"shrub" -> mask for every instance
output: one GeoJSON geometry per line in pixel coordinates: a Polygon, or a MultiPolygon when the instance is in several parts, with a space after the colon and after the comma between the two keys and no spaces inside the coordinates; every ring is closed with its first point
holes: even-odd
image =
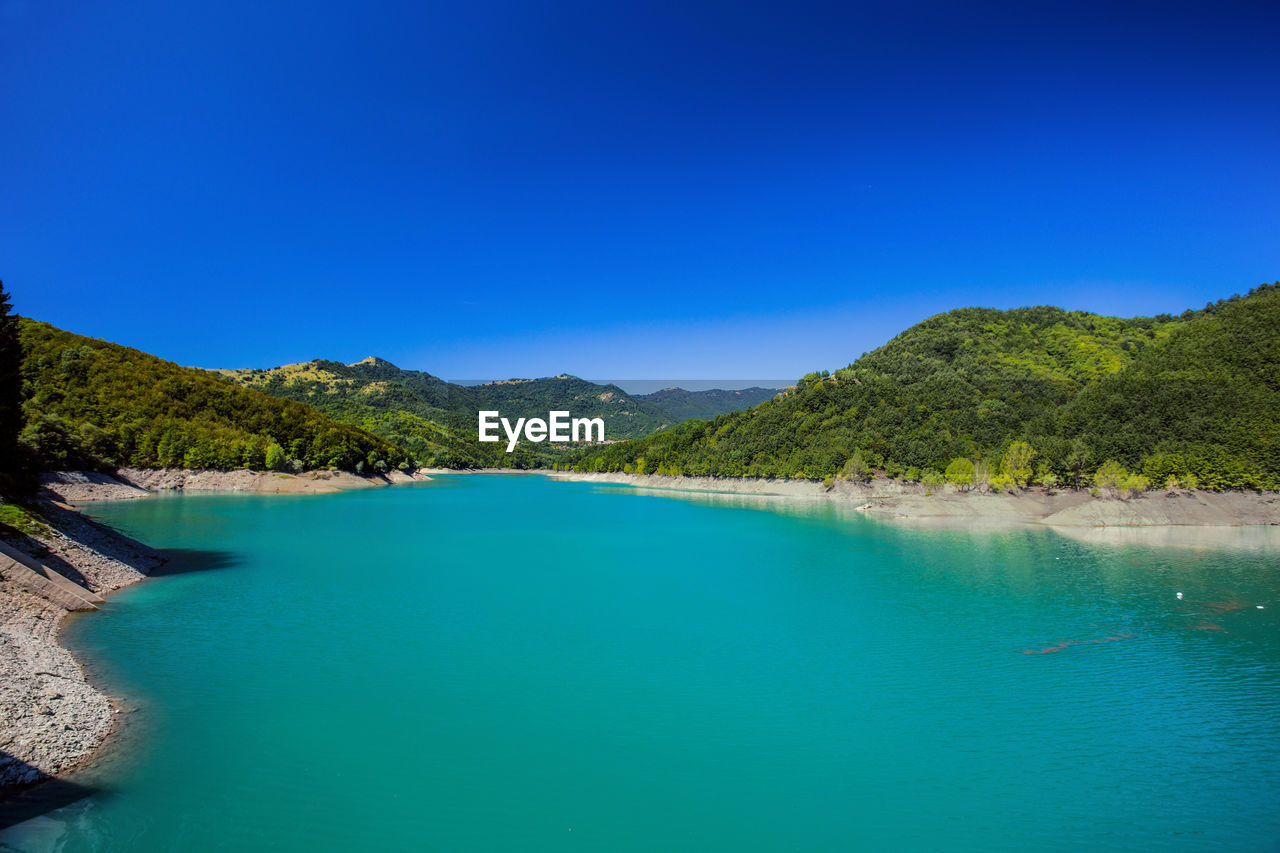
{"type": "Polygon", "coordinates": [[[1140,474],[1133,473],[1126,476],[1120,484],[1120,489],[1123,496],[1127,498],[1132,496],[1137,493],[1143,492],[1150,488],[1150,480],[1146,477],[1140,474]]]}
{"type": "Polygon", "coordinates": [[[1027,442],[1020,441],[1012,443],[1001,460],[1001,474],[1011,480],[1018,488],[1025,487],[1029,482],[1033,473],[1031,465],[1035,452],[1027,442]]]}
{"type": "Polygon", "coordinates": [[[861,449],[856,449],[851,457],[846,463],[843,469],[843,476],[848,479],[855,481],[869,481],[872,477],[872,469],[865,459],[861,449]]]}
{"type": "Polygon", "coordinates": [[[1118,491],[1129,476],[1129,472],[1119,463],[1113,460],[1107,460],[1095,473],[1093,481],[1096,488],[1105,490],[1118,491]]]}
{"type": "Polygon", "coordinates": [[[1008,491],[1012,493],[1017,491],[1017,484],[1015,480],[1002,472],[990,477],[989,486],[992,492],[1008,491]]]}

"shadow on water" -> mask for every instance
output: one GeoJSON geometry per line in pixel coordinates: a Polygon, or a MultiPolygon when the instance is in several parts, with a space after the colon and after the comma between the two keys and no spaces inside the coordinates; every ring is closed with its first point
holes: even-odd
{"type": "MultiPolygon", "coordinates": [[[[98,793],[98,789],[75,782],[56,778],[9,789],[0,789],[0,829],[4,829],[66,806],[98,793]]],[[[28,772],[38,772],[34,767],[6,752],[0,751],[0,766],[4,767],[6,776],[20,778],[28,772]]]]}
{"type": "Polygon", "coordinates": [[[160,577],[234,568],[243,562],[241,557],[233,552],[216,550],[174,549],[165,549],[163,553],[168,560],[151,572],[151,577],[160,577]]]}

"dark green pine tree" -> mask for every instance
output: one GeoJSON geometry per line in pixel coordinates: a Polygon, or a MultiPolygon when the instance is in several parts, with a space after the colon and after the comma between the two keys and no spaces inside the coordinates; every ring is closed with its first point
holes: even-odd
{"type": "Polygon", "coordinates": [[[11,486],[13,482],[12,477],[20,468],[18,448],[18,438],[23,426],[22,396],[23,392],[22,366],[24,353],[20,337],[17,317],[12,313],[9,296],[0,281],[0,488],[11,486]]]}

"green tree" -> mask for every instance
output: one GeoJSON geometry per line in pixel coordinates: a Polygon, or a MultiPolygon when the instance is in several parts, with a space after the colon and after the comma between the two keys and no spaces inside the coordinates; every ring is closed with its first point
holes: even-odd
{"type": "MultiPolygon", "coordinates": [[[[11,312],[10,296],[0,281],[0,476],[8,478],[16,474],[19,464],[18,440],[23,428],[23,385],[22,368],[24,357],[24,349],[20,338],[17,318],[11,312]]],[[[10,482],[0,482],[0,487],[9,486],[10,482]]]]}
{"type": "Polygon", "coordinates": [[[278,471],[284,470],[288,463],[288,458],[283,448],[278,443],[272,442],[267,447],[265,458],[265,463],[267,468],[271,470],[278,471]]]}
{"type": "Polygon", "coordinates": [[[962,490],[966,490],[973,487],[975,483],[975,468],[973,462],[967,458],[960,457],[953,460],[947,467],[944,475],[947,482],[962,490]]]}
{"type": "Polygon", "coordinates": [[[921,480],[921,484],[931,490],[942,486],[945,482],[944,475],[935,469],[929,469],[923,473],[921,480]]]}
{"type": "Polygon", "coordinates": [[[870,480],[872,475],[872,469],[865,459],[861,449],[855,449],[852,456],[846,463],[843,470],[843,475],[848,479],[859,482],[870,480]]]}
{"type": "Polygon", "coordinates": [[[1121,493],[1126,498],[1130,497],[1137,493],[1143,492],[1149,489],[1151,485],[1151,481],[1146,477],[1141,474],[1135,473],[1129,473],[1120,484],[1121,493]]]}
{"type": "Polygon", "coordinates": [[[1010,445],[1001,461],[1001,473],[1010,480],[1019,488],[1023,488],[1027,486],[1033,474],[1031,463],[1036,453],[1027,442],[1019,441],[1010,445]]]}

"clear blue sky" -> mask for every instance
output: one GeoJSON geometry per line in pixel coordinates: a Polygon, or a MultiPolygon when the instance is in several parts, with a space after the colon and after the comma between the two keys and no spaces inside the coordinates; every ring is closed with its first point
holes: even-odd
{"type": "Polygon", "coordinates": [[[373,354],[444,376],[786,377],[844,365],[915,321],[955,306],[1049,304],[1123,314],[1173,313],[1280,277],[1280,5],[1064,3],[567,2],[335,3],[0,0],[0,273],[22,313],[197,366],[266,366],[324,356],[349,361],[373,354]]]}

